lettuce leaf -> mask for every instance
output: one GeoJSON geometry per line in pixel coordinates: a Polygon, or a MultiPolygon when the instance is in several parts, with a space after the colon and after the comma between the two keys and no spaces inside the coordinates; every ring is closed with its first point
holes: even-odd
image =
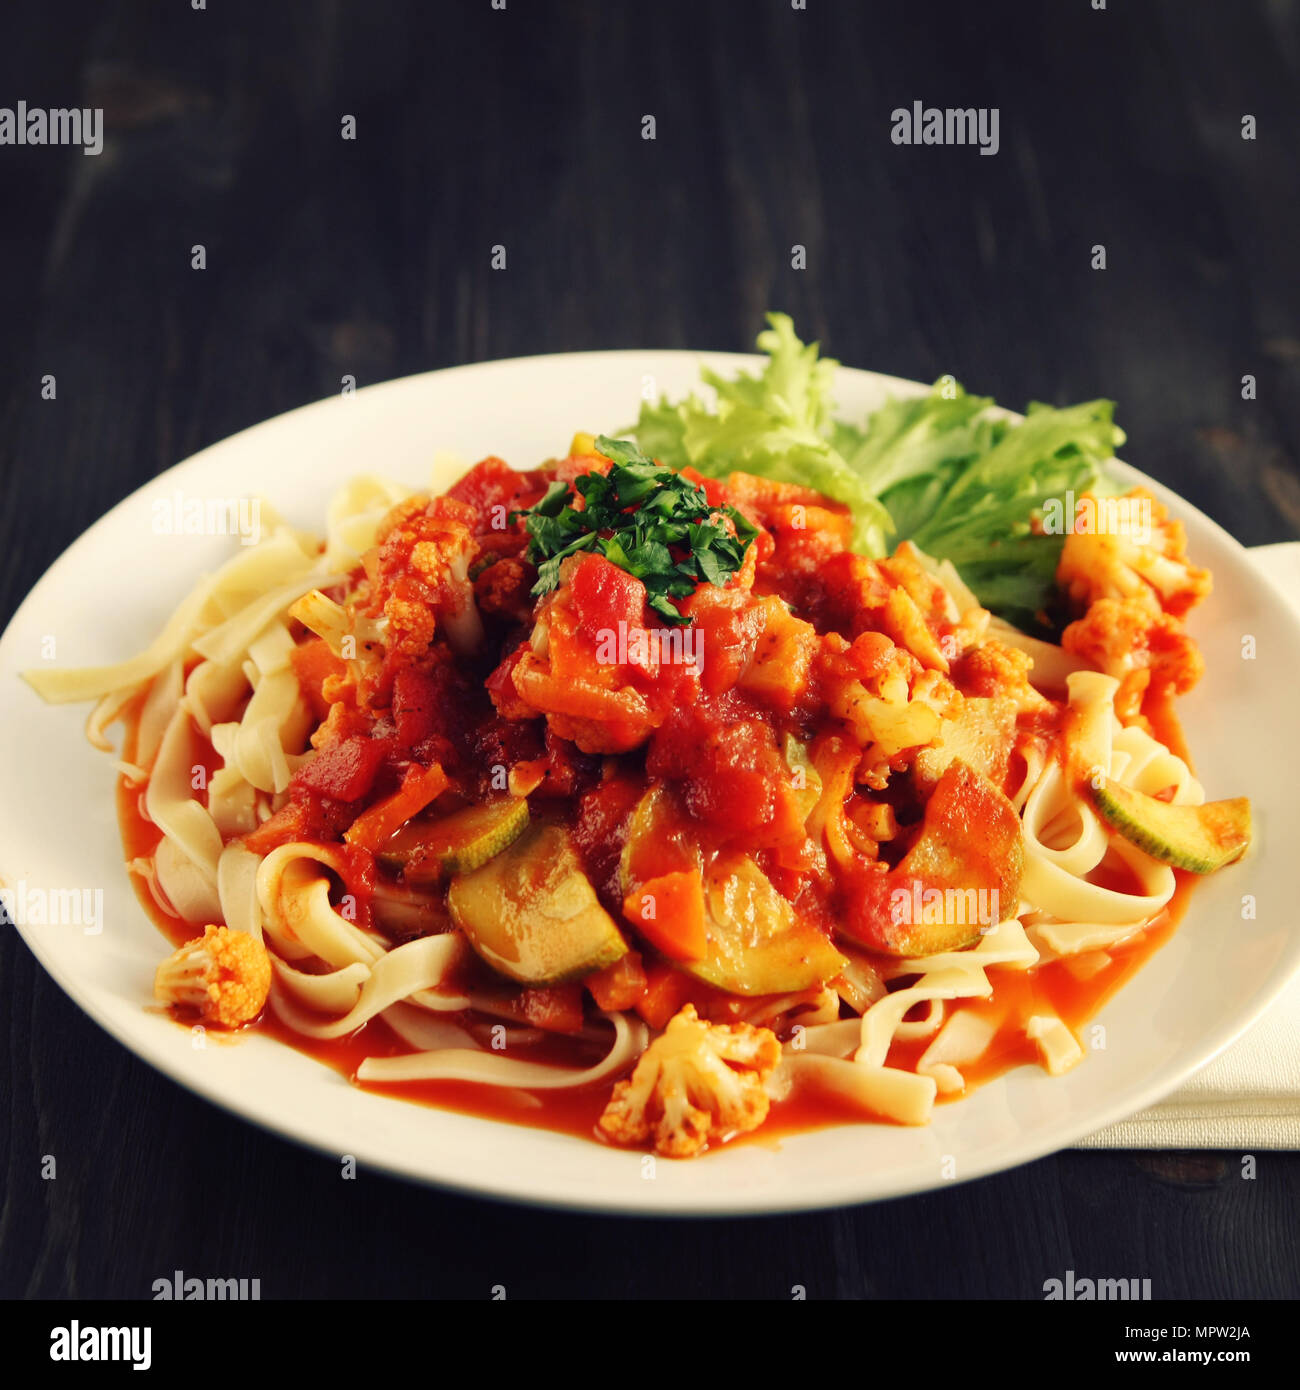
{"type": "Polygon", "coordinates": [[[988,436],[988,447],[964,464],[927,516],[909,516],[909,531],[899,534],[936,558],[951,560],[983,605],[1019,626],[1030,629],[1050,625],[1045,615],[1051,607],[1063,537],[1035,534],[1033,528],[1049,499],[1081,494],[1093,484],[1124,438],[1113,422],[1113,402],[1097,400],[1062,409],[1032,403],[1022,423],[994,422],[988,436]]]}
{"type": "Polygon", "coordinates": [[[950,559],[985,606],[1020,626],[1045,626],[1062,538],[1035,534],[1035,524],[1048,500],[1091,487],[1125,436],[1113,423],[1113,403],[1101,399],[1062,409],[1031,403],[1023,423],[994,418],[991,398],[970,395],[948,377],[924,395],[887,401],[860,426],[833,419],[832,387],[837,362],[800,341],[789,316],[772,312],[757,344],[769,359],[760,373],[725,378],[707,368],[702,375],[717,397],[713,406],[693,394],[680,402],[645,403],[633,432],[642,450],[677,468],[691,465],[707,476],[724,477],[734,469],[812,487],[850,506],[855,520],[854,548],[874,557],[907,538],[938,559],[950,559]]]}
{"type": "Polygon", "coordinates": [[[758,377],[743,371],[728,379],[705,368],[702,379],[716,391],[716,406],[710,407],[693,394],[674,406],[664,399],[656,406],[645,402],[633,433],[644,452],[678,469],[689,464],[706,476],[723,477],[734,470],[806,485],[850,506],[855,522],[854,547],[874,557],[886,554],[886,537],[893,527],[887,511],[861,475],[840,454],[830,439],[831,390],[837,361],[819,356],[817,343],[805,345],[795,335],[792,321],[786,314],[768,314],[769,329],[759,335],[758,346],[770,359],[758,377]]]}

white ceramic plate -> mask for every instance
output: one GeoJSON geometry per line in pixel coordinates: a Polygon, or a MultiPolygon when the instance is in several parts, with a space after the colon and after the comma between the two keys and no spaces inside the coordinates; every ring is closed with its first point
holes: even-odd
{"type": "MultiPolygon", "coordinates": [[[[77,1004],[137,1055],[191,1090],[275,1132],[392,1172],[476,1193],[599,1211],[672,1214],[754,1213],[826,1207],[910,1193],[991,1173],[1037,1158],[1158,1100],[1237,1038],[1265,1009],[1300,964],[1300,933],[1294,929],[1294,851],[1300,832],[1289,742],[1300,627],[1233,538],[1157,484],[1153,489],[1187,525],[1194,559],[1213,570],[1216,587],[1191,624],[1207,658],[1207,677],[1181,707],[1199,772],[1211,797],[1250,794],[1259,838],[1246,863],[1201,884],[1175,937],[1099,1015],[1106,1043],[1063,1079],[1026,1066],[937,1111],[923,1130],[865,1124],[725,1149],[688,1163],[658,1162],[568,1136],[487,1121],[366,1093],[303,1054],[260,1035],[193,1051],[188,1033],[147,1008],[164,941],[137,903],[122,864],[111,761],[83,740],[84,707],[45,707],[17,673],[44,660],[52,637],[58,665],[113,663],[145,646],[198,576],[234,551],[234,539],[155,535],[152,504],[161,498],[265,495],[290,521],[319,533],[332,490],[355,472],[379,472],[418,486],[450,484],[451,472],[430,478],[435,451],[449,450],[470,461],[493,452],[522,467],[562,452],[576,429],[616,431],[632,422],[643,393],[680,395],[697,385],[701,360],[727,371],[754,362],[742,356],[635,351],[565,355],[487,363],[395,381],[295,411],[245,431],[181,463],[122,502],[70,547],[33,590],[0,641],[0,873],[9,887],[103,889],[104,929],[96,936],[72,926],[24,926],[21,934],[42,964],[77,1004]],[[1257,915],[1243,921],[1242,895],[1255,895],[1257,915]],[[1256,659],[1241,656],[1246,635],[1255,638],[1256,659]]],[[[844,369],[837,379],[838,413],[857,420],[886,396],[924,387],[844,369]]]]}

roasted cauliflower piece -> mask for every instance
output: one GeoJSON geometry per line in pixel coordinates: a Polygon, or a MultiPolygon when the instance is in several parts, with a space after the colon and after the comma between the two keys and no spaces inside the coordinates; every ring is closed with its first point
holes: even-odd
{"type": "Polygon", "coordinates": [[[482,638],[482,627],[467,571],[479,548],[471,530],[477,517],[472,506],[453,498],[418,495],[394,506],[376,533],[376,545],[364,558],[367,576],[388,625],[387,648],[419,656],[432,639],[435,626],[442,625],[453,648],[462,653],[476,650],[482,638]]]}
{"type": "Polygon", "coordinates": [[[158,966],[154,988],[155,997],[163,1003],[195,1011],[205,1022],[233,1030],[255,1019],[264,1008],[270,988],[272,971],[269,956],[262,942],[247,933],[234,931],[223,925],[207,925],[202,936],[186,943],[158,966]]]}
{"type": "Polygon", "coordinates": [[[597,1125],[601,1135],[615,1143],[636,1145],[652,1141],[657,1154],[684,1159],[703,1151],[711,1135],[722,1137],[728,1132],[753,1130],[765,1121],[770,1103],[763,1084],[781,1059],[781,1045],[772,1030],[747,1024],[722,1025],[701,1021],[694,1006],[686,1003],[641,1057],[630,1078],[619,1082],[597,1125]]]}
{"type": "Polygon", "coordinates": [[[931,744],[940,734],[942,720],[960,707],[961,697],[947,677],[936,670],[925,670],[914,656],[881,633],[865,632],[848,645],[835,633],[824,639],[821,683],[829,712],[848,726],[863,752],[856,779],[878,790],[884,788],[892,771],[901,771],[910,763],[911,751],[931,744]]]}
{"type": "Polygon", "coordinates": [[[939,736],[941,720],[961,699],[948,679],[937,671],[923,671],[918,660],[880,632],[864,632],[850,645],[833,632],[824,641],[822,655],[822,687],[829,712],[846,725],[863,752],[857,778],[878,791],[886,785],[891,772],[907,767],[909,749],[924,748],[939,736]]]}
{"type": "Polygon", "coordinates": [[[1211,573],[1188,563],[1186,535],[1181,522],[1169,519],[1167,511],[1146,489],[1136,488],[1118,499],[1099,499],[1087,492],[1077,501],[1076,529],[1066,536],[1056,578],[1079,611],[1102,599],[1136,602],[1180,618],[1211,591],[1211,573]],[[1113,525],[1106,508],[1125,507],[1116,512],[1113,525]],[[1087,515],[1089,530],[1077,530],[1087,515]],[[1134,524],[1134,514],[1141,516],[1142,526],[1134,524]]]}
{"type": "Polygon", "coordinates": [[[951,638],[948,649],[955,653],[960,648],[955,633],[958,615],[954,604],[947,592],[922,569],[916,549],[905,542],[891,559],[876,562],[854,553],[835,554],[823,565],[821,577],[825,591],[821,614],[823,625],[852,638],[869,631],[884,634],[926,668],[948,673],[949,663],[944,637],[951,638]]]}
{"type": "Polygon", "coordinates": [[[1152,687],[1168,686],[1181,695],[1192,688],[1204,672],[1204,660],[1194,640],[1187,634],[1178,618],[1168,613],[1152,613],[1145,600],[1104,598],[1093,602],[1084,617],[1066,627],[1062,637],[1062,647],[1105,673],[1123,679],[1141,670],[1150,670],[1152,687]]]}
{"type": "Polygon", "coordinates": [[[1034,664],[1030,655],[995,638],[990,638],[966,654],[956,668],[956,678],[961,689],[967,695],[991,699],[1011,699],[1018,714],[1047,713],[1052,707],[1051,701],[1032,685],[1029,677],[1034,664]]]}

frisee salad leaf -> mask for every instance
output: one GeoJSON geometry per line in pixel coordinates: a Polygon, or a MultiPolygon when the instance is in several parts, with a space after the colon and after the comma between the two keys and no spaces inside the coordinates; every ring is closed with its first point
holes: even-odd
{"type": "Polygon", "coordinates": [[[723,477],[732,470],[801,483],[850,506],[855,520],[855,547],[871,555],[882,555],[893,524],[865,478],[849,465],[828,432],[836,360],[819,357],[818,345],[801,343],[787,314],[768,314],[769,329],[758,336],[758,347],[769,355],[768,364],[757,378],[743,371],[731,380],[704,368],[702,381],[716,392],[716,405],[710,407],[694,395],[674,406],[664,398],[657,407],[645,402],[633,433],[643,450],[678,469],[690,463],[707,476],[723,477]]]}
{"type": "Polygon", "coordinates": [[[1113,403],[1102,399],[1063,409],[1031,403],[1023,423],[995,418],[991,398],[968,395],[952,378],[942,378],[927,395],[889,400],[860,425],[834,420],[831,390],[837,362],[797,338],[790,317],[773,312],[757,344],[769,359],[760,374],[741,372],[729,380],[705,368],[701,376],[717,397],[712,405],[692,394],[680,402],[644,403],[633,433],[643,451],[678,469],[689,465],[714,478],[739,470],[813,487],[849,505],[855,520],[854,549],[878,557],[908,538],[937,559],[950,559],[985,606],[1024,628],[1042,627],[1042,615],[1051,603],[1062,538],[1035,533],[1034,524],[1048,500],[1092,487],[1125,436],[1113,423],[1113,403]]]}
{"type": "Polygon", "coordinates": [[[647,605],[668,622],[679,626],[688,623],[672,600],[689,596],[701,581],[722,585],[742,566],[746,549],[758,532],[734,507],[712,507],[703,488],[653,460],[631,442],[599,436],[595,447],[613,463],[607,474],[587,473],[568,483],[557,479],[533,507],[519,513],[530,538],[529,557],[538,567],[539,577],[531,592],[538,597],[558,587],[563,560],[582,551],[598,554],[641,580],[647,589],[647,605]],[[572,505],[575,490],[585,501],[581,510],[572,505]]]}

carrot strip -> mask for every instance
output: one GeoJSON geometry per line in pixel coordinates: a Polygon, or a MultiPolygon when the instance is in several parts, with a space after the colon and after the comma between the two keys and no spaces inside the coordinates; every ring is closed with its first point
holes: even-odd
{"type": "Polygon", "coordinates": [[[624,899],[624,914],[650,942],[672,960],[700,960],[707,952],[703,883],[698,870],[688,870],[661,875],[646,881],[624,899]]]}
{"type": "Polygon", "coordinates": [[[374,851],[410,819],[428,806],[449,784],[449,780],[439,764],[428,767],[413,766],[408,769],[398,792],[372,806],[358,817],[345,833],[344,839],[350,844],[374,851]]]}

